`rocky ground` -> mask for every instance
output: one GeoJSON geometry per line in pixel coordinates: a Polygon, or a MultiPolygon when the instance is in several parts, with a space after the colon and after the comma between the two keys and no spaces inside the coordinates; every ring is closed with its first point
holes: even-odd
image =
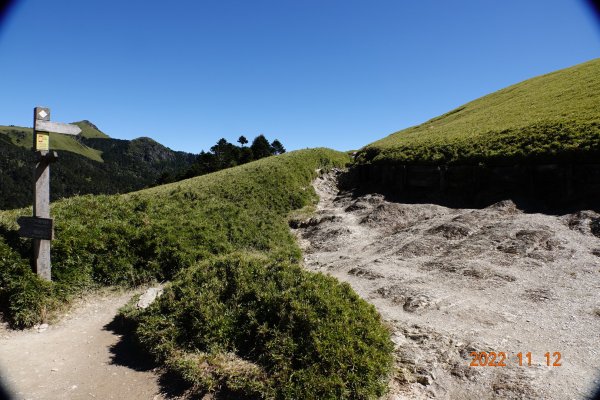
{"type": "Polygon", "coordinates": [[[483,209],[453,209],[431,204],[403,204],[391,202],[376,194],[354,197],[348,193],[338,193],[335,173],[321,177],[313,183],[321,198],[316,216],[308,220],[298,220],[291,224],[304,250],[306,268],[329,274],[349,283],[365,299],[375,305],[393,331],[393,340],[396,345],[397,366],[391,398],[404,399],[446,398],[451,399],[585,399],[600,382],[600,215],[588,211],[562,216],[523,213],[508,200],[483,209]],[[504,366],[469,366],[474,359],[472,352],[505,352],[504,366]],[[523,366],[519,365],[517,355],[523,353],[523,366]],[[552,365],[556,362],[559,366],[547,366],[546,352],[552,365]],[[531,367],[526,361],[531,352],[531,367]]]}

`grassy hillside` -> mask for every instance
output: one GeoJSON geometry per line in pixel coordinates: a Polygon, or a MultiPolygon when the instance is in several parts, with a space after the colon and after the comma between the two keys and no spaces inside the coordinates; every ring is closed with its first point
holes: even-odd
{"type": "MultiPolygon", "coordinates": [[[[50,135],[50,146],[52,150],[57,150],[68,151],[85,157],[98,162],[103,162],[101,151],[89,147],[83,143],[77,138],[75,136],[52,133],[50,135]]],[[[30,128],[4,126],[0,126],[0,135],[4,134],[9,138],[12,143],[20,147],[31,149],[32,145],[32,129],[30,128]]],[[[87,125],[79,122],[78,126],[87,126],[87,125]]],[[[92,131],[92,129],[86,129],[86,131],[92,131]]]]}
{"type": "MultiPolygon", "coordinates": [[[[83,156],[92,160],[100,162],[104,162],[103,152],[101,142],[93,139],[111,139],[108,135],[101,131],[94,124],[87,120],[72,123],[81,128],[81,133],[76,136],[53,133],[50,134],[50,146],[52,150],[66,151],[83,156]]],[[[0,135],[4,134],[15,145],[29,149],[32,147],[32,129],[28,128],[13,126],[0,126],[0,135]]]]}
{"type": "Polygon", "coordinates": [[[373,143],[360,150],[357,159],[358,163],[421,163],[426,164],[522,160],[529,158],[554,159],[558,157],[577,158],[581,156],[596,157],[600,148],[600,59],[596,59],[579,65],[528,80],[483,97],[417,126],[400,131],[373,143]]]}
{"type": "Polygon", "coordinates": [[[80,136],[87,138],[103,138],[107,139],[110,138],[109,136],[98,129],[94,124],[87,120],[72,123],[81,128],[80,136]]]}
{"type": "Polygon", "coordinates": [[[317,174],[316,169],[344,165],[350,158],[345,154],[323,149],[292,152],[195,178],[120,196],[84,196],[62,200],[52,205],[52,214],[56,220],[56,239],[53,243],[53,283],[41,282],[29,269],[30,243],[16,235],[16,217],[29,214],[29,210],[0,211],[0,301],[5,319],[15,327],[30,326],[50,316],[74,295],[87,289],[105,285],[135,285],[156,280],[173,280],[164,295],[145,312],[131,312],[140,341],[156,358],[201,390],[228,390],[236,398],[373,398],[383,393],[391,363],[392,348],[388,334],[374,308],[356,296],[350,287],[331,278],[305,271],[298,265],[301,253],[286,224],[289,212],[315,203],[316,196],[310,184],[317,174]]]}
{"type": "MultiPolygon", "coordinates": [[[[76,124],[82,127],[82,135],[77,138],[68,135],[51,134],[51,148],[59,152],[59,161],[51,166],[51,201],[79,194],[105,194],[124,193],[155,185],[158,179],[164,174],[171,174],[187,170],[197,157],[191,154],[173,151],[148,138],[141,138],[130,141],[126,140],[111,139],[88,121],[83,121],[76,124]]],[[[0,127],[0,209],[18,208],[32,203],[32,168],[34,164],[34,157],[31,151],[32,129],[13,127],[0,127]]]]}

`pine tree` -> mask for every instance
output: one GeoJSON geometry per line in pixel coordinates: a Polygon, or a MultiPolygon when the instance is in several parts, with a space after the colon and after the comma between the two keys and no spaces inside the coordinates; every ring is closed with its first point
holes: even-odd
{"type": "Polygon", "coordinates": [[[250,147],[252,151],[254,160],[257,160],[261,158],[267,157],[273,154],[271,146],[265,136],[261,134],[254,139],[250,147]]]}
{"type": "Polygon", "coordinates": [[[271,143],[271,147],[275,154],[282,154],[286,152],[286,150],[282,144],[278,139],[276,139],[271,143]]]}
{"type": "Polygon", "coordinates": [[[248,143],[248,141],[245,136],[241,135],[238,139],[238,143],[240,143],[243,148],[244,146],[244,145],[248,143]]]}

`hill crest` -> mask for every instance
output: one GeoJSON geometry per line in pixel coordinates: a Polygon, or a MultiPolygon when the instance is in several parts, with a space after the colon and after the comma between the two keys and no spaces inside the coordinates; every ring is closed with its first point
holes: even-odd
{"type": "MultiPolygon", "coordinates": [[[[156,185],[162,175],[172,175],[191,166],[197,156],[184,152],[174,151],[151,139],[145,138],[130,140],[112,139],[91,122],[85,120],[74,123],[82,128],[82,134],[75,136],[56,134],[51,134],[50,143],[51,150],[58,150],[60,160],[52,166],[51,192],[52,200],[79,194],[101,194],[124,193],[156,185]]],[[[14,126],[0,126],[0,204],[0,210],[21,207],[31,204],[32,194],[30,190],[22,190],[33,185],[31,169],[33,161],[32,152],[32,129],[14,126]]]]}
{"type": "Polygon", "coordinates": [[[550,126],[564,124],[587,124],[600,121],[600,58],[529,79],[502,89],[467,103],[457,108],[423,123],[391,134],[362,148],[359,152],[357,162],[362,163],[380,162],[441,163],[461,161],[464,157],[464,148],[476,144],[485,151],[488,147],[487,141],[497,138],[508,130],[512,130],[517,136],[521,130],[536,126],[550,126]]]}
{"type": "Polygon", "coordinates": [[[88,120],[81,120],[83,121],[73,122],[73,124],[79,126],[82,131],[79,135],[86,138],[110,138],[110,136],[101,131],[95,124],[88,120]]]}

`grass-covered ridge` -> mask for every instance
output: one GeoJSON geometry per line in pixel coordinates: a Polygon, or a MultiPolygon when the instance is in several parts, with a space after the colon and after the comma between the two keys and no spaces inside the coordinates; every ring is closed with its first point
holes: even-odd
{"type": "MultiPolygon", "coordinates": [[[[95,161],[103,162],[102,156],[102,152],[96,149],[87,146],[73,136],[54,133],[50,133],[50,146],[51,150],[60,150],[67,151],[78,154],[95,161]]],[[[31,150],[33,137],[32,128],[28,128],[13,126],[0,126],[0,135],[4,135],[14,144],[31,150]]],[[[87,131],[91,134],[94,130],[85,123],[77,123],[78,126],[82,127],[82,132],[87,131]]]]}
{"type": "Polygon", "coordinates": [[[373,143],[360,150],[357,159],[358,163],[419,163],[423,164],[466,163],[492,161],[512,161],[530,158],[573,157],[597,155],[600,149],[600,58],[579,65],[527,80],[478,99],[420,125],[397,132],[373,143]]]}
{"type": "Polygon", "coordinates": [[[98,129],[98,127],[86,119],[82,121],[75,122],[72,124],[79,126],[81,130],[80,136],[87,138],[102,138],[106,139],[110,138],[108,135],[98,129]]]}
{"type": "Polygon", "coordinates": [[[52,214],[56,221],[56,240],[52,243],[53,283],[43,282],[28,270],[29,242],[16,236],[16,217],[31,213],[27,210],[0,211],[0,305],[6,320],[16,327],[30,326],[49,316],[72,296],[86,289],[106,285],[130,286],[155,280],[172,280],[165,294],[146,312],[133,314],[140,339],[151,353],[200,389],[223,389],[253,398],[373,398],[385,390],[385,379],[391,364],[391,346],[388,334],[374,308],[357,297],[350,287],[327,277],[301,270],[298,265],[301,253],[286,223],[289,212],[316,202],[316,195],[311,185],[318,169],[344,165],[350,158],[345,154],[323,148],[288,153],[192,179],[120,196],[83,196],[62,200],[52,205],[52,214]]]}
{"type": "MultiPolygon", "coordinates": [[[[78,154],[95,161],[103,162],[102,151],[85,145],[79,138],[93,139],[109,139],[110,137],[98,129],[95,125],[85,120],[73,123],[81,128],[81,132],[78,137],[54,133],[50,133],[50,146],[51,150],[60,150],[78,154]]],[[[33,133],[32,128],[28,128],[16,126],[0,126],[0,135],[4,135],[15,145],[29,149],[32,147],[33,133]]]]}
{"type": "MultiPolygon", "coordinates": [[[[310,184],[316,169],[322,166],[340,165],[347,161],[346,155],[329,150],[319,149],[291,153],[204,176],[124,195],[75,197],[58,201],[51,205],[51,214],[55,219],[55,239],[52,243],[53,286],[64,287],[63,291],[75,287],[88,287],[118,284],[133,285],[155,279],[162,280],[171,278],[178,270],[211,256],[246,250],[267,253],[280,253],[292,258],[299,257],[300,252],[287,228],[285,216],[290,211],[315,201],[316,196],[310,184]]],[[[19,259],[20,264],[29,265],[30,240],[18,238],[16,220],[19,215],[31,215],[31,209],[0,211],[0,245],[6,249],[0,255],[19,259]]],[[[9,313],[4,317],[18,326],[32,325],[40,316],[21,318],[19,312],[9,313]]]]}
{"type": "MultiPolygon", "coordinates": [[[[172,176],[187,169],[194,163],[195,155],[170,149],[148,138],[129,140],[111,139],[101,132],[89,121],[75,123],[82,128],[82,134],[76,137],[50,133],[50,149],[58,151],[59,161],[51,165],[51,201],[80,194],[105,194],[126,193],[153,186],[164,176],[172,176]]],[[[19,208],[32,204],[33,198],[31,188],[33,184],[32,170],[35,164],[35,156],[31,149],[32,137],[31,129],[14,127],[0,127],[0,210],[19,208]]]]}

